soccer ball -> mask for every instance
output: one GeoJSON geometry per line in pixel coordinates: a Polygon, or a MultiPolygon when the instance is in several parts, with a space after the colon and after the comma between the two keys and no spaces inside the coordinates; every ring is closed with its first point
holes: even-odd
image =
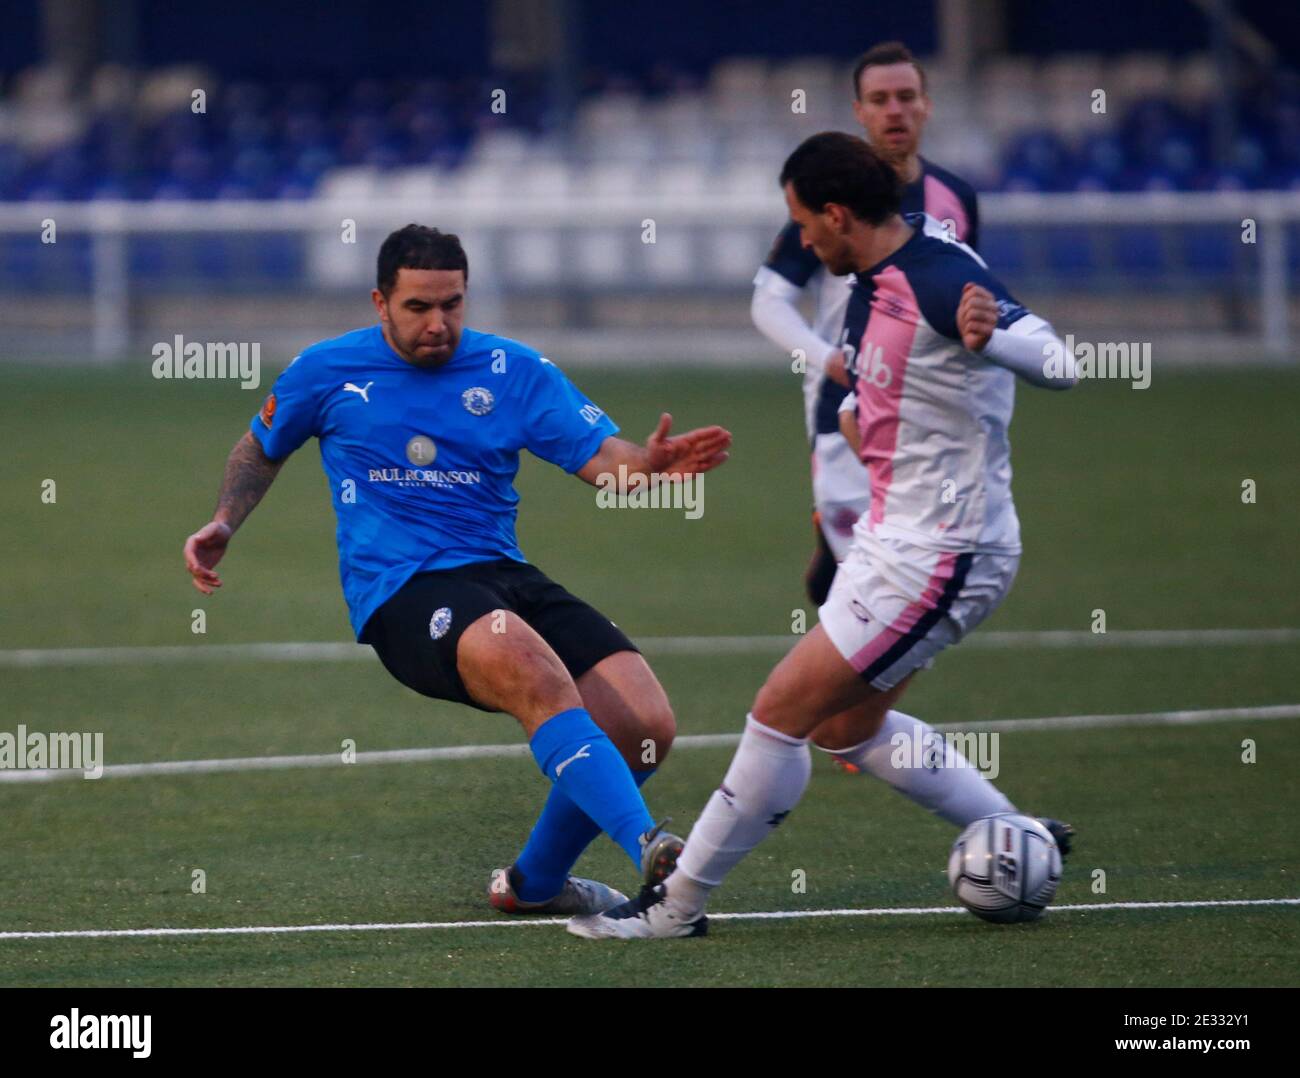
{"type": "Polygon", "coordinates": [[[1017,814],[1002,814],[976,820],[965,829],[953,845],[948,862],[948,877],[957,898],[965,907],[982,919],[997,923],[1011,923],[1037,920],[1055,894],[1062,872],[1061,856],[1055,840],[1045,826],[1036,819],[1017,814]]]}

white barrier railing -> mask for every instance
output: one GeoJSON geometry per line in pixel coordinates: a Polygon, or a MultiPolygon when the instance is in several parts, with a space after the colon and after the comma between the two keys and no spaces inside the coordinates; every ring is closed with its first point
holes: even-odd
{"type": "MultiPolygon", "coordinates": [[[[90,293],[92,353],[99,359],[121,355],[131,343],[131,286],[126,243],[133,236],[228,234],[299,234],[309,241],[311,277],[300,282],[303,291],[368,281],[374,258],[374,244],[340,244],[340,227],[349,220],[369,238],[415,219],[463,233],[468,243],[488,246],[526,235],[588,237],[598,249],[604,237],[617,236],[632,254],[648,220],[660,229],[723,238],[741,233],[750,239],[709,267],[709,285],[743,291],[785,209],[775,184],[763,191],[589,198],[573,197],[508,201],[497,198],[419,199],[352,198],[293,202],[126,202],[0,203],[0,236],[36,236],[52,221],[59,235],[88,234],[92,242],[90,293]]],[[[1300,192],[1228,192],[1224,193],[1078,194],[990,194],[981,196],[982,228],[1013,227],[1021,231],[1068,226],[1113,229],[1128,226],[1220,226],[1250,246],[1259,313],[1250,343],[1274,358],[1289,358],[1292,281],[1289,272],[1287,228],[1300,224],[1300,192]]],[[[478,287],[498,295],[510,288],[491,259],[473,264],[478,287]]],[[[670,273],[640,275],[631,267],[630,284],[652,294],[669,283],[690,283],[670,273]]],[[[552,284],[563,286],[573,267],[562,257],[552,284]]]]}

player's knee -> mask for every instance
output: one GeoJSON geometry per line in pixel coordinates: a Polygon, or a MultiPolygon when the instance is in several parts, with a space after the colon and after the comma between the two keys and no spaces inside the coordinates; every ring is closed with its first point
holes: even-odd
{"type": "Polygon", "coordinates": [[[571,677],[556,657],[541,650],[524,647],[512,649],[507,657],[498,657],[497,672],[508,684],[502,686],[505,695],[512,705],[508,710],[517,715],[532,717],[539,721],[562,711],[582,706],[581,698],[571,677]]]}
{"type": "Polygon", "coordinates": [[[793,686],[779,678],[769,678],[755,697],[751,710],[752,717],[762,725],[794,737],[807,737],[816,724],[817,716],[810,708],[811,703],[807,697],[798,695],[793,686]]]}
{"type": "Polygon", "coordinates": [[[866,726],[859,728],[850,727],[833,719],[821,724],[811,735],[811,742],[818,748],[829,751],[840,751],[852,748],[870,739],[879,730],[879,723],[874,730],[866,726]]]}
{"type": "Polygon", "coordinates": [[[676,729],[675,714],[665,697],[641,709],[638,715],[642,750],[642,762],[648,766],[659,766],[667,755],[675,739],[676,729]]]}
{"type": "Polygon", "coordinates": [[[553,713],[582,706],[581,698],[572,679],[562,665],[550,656],[533,652],[526,652],[512,659],[520,681],[520,694],[535,711],[553,713]]]}
{"type": "Polygon", "coordinates": [[[859,745],[875,736],[881,730],[888,704],[884,699],[873,699],[860,707],[837,715],[820,724],[810,737],[813,743],[820,748],[832,751],[844,750],[859,745]]]}
{"type": "Polygon", "coordinates": [[[786,710],[785,695],[770,677],[759,690],[751,706],[751,713],[758,722],[777,728],[786,710]]]}

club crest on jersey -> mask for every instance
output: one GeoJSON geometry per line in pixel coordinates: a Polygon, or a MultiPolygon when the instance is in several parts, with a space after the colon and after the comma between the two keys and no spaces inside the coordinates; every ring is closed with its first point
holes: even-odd
{"type": "Polygon", "coordinates": [[[486,415],[493,409],[495,402],[494,396],[489,389],[481,387],[471,387],[462,393],[462,404],[470,414],[478,416],[486,415]]]}
{"type": "Polygon", "coordinates": [[[449,631],[452,623],[452,611],[447,607],[441,607],[434,612],[429,623],[429,630],[431,638],[435,640],[440,639],[449,631]]]}

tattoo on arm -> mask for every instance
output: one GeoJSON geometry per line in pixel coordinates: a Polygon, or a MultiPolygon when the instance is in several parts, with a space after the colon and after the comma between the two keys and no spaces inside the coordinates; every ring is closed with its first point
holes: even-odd
{"type": "Polygon", "coordinates": [[[274,480],[285,461],[272,460],[266,456],[256,438],[251,433],[246,433],[233,448],[228,458],[214,519],[227,524],[233,531],[237,529],[260,501],[274,480]]]}

